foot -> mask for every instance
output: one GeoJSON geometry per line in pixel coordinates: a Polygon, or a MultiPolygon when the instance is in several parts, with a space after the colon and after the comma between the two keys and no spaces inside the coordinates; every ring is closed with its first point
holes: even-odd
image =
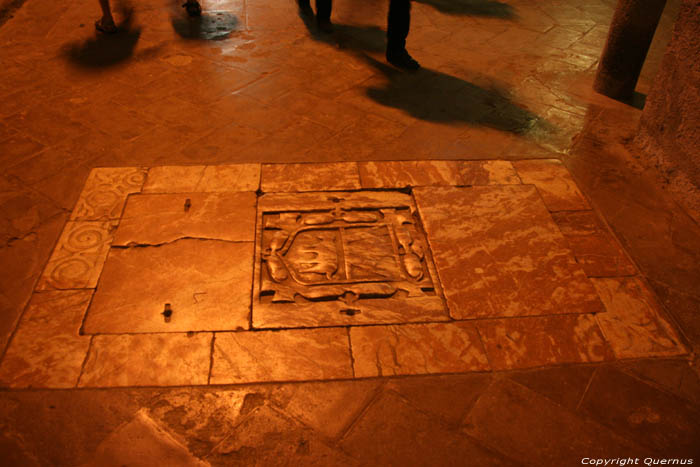
{"type": "Polygon", "coordinates": [[[333,25],[329,19],[322,19],[318,17],[317,18],[317,29],[321,32],[327,34],[328,34],[332,33],[334,29],[333,25]]]}
{"type": "Polygon", "coordinates": [[[409,70],[416,70],[420,68],[419,64],[416,60],[412,58],[405,48],[399,49],[387,49],[386,56],[388,62],[398,68],[409,70]]]}
{"type": "Polygon", "coordinates": [[[190,17],[197,17],[201,16],[202,10],[200,5],[197,0],[187,0],[182,6],[187,12],[190,17]]]}
{"type": "Polygon", "coordinates": [[[101,18],[95,22],[95,29],[99,32],[106,34],[113,34],[117,32],[117,28],[113,20],[106,20],[105,18],[101,18]]]}

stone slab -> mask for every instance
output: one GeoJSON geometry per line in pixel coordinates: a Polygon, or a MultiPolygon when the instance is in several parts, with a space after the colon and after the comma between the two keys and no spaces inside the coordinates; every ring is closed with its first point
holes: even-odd
{"type": "Polygon", "coordinates": [[[604,367],[597,370],[580,405],[580,411],[590,418],[610,428],[621,435],[634,440],[670,457],[679,458],[697,458],[700,435],[700,419],[697,407],[685,401],[614,369],[604,367]]]}
{"type": "Polygon", "coordinates": [[[593,316],[589,315],[561,315],[556,316],[514,318],[477,321],[476,323],[491,364],[494,370],[525,368],[577,362],[597,362],[611,359],[612,355],[593,316]]]}
{"type": "Polygon", "coordinates": [[[388,161],[386,162],[362,162],[358,164],[362,188],[400,188],[416,186],[447,185],[460,185],[461,181],[458,162],[454,161],[388,161]]]}
{"type": "Polygon", "coordinates": [[[506,467],[520,465],[515,462],[494,451],[488,449],[472,438],[463,434],[457,429],[447,427],[438,419],[418,410],[391,391],[386,391],[379,396],[366,410],[340,442],[341,447],[361,460],[362,465],[451,466],[470,465],[488,467],[506,467]]]}
{"type": "Polygon", "coordinates": [[[587,389],[592,376],[597,366],[589,365],[568,365],[549,368],[540,368],[508,373],[508,377],[516,382],[570,410],[575,411],[587,389]]]}
{"type": "Polygon", "coordinates": [[[489,387],[493,378],[492,373],[471,373],[462,375],[440,375],[404,378],[393,378],[388,380],[385,387],[397,393],[413,406],[423,412],[436,416],[451,427],[455,428],[460,427],[465,416],[482,393],[489,387]]]}
{"type": "Polygon", "coordinates": [[[351,457],[330,446],[315,432],[268,405],[255,408],[234,427],[226,427],[229,435],[213,449],[206,459],[213,465],[244,465],[267,466],[279,465],[308,466],[338,466],[359,467],[361,464],[351,457]]]}
{"type": "Polygon", "coordinates": [[[550,211],[575,210],[590,210],[589,204],[578,188],[565,166],[558,159],[542,159],[540,160],[528,160],[514,161],[513,164],[523,184],[534,184],[540,193],[545,204],[550,211]]]}
{"type": "Polygon", "coordinates": [[[402,192],[385,192],[269,194],[260,197],[258,202],[255,286],[253,301],[253,327],[258,328],[278,328],[428,321],[445,321],[449,318],[441,297],[435,269],[410,196],[402,192]]]}
{"type": "Polygon", "coordinates": [[[249,321],[253,248],[252,243],[233,243],[214,240],[195,240],[187,239],[156,247],[113,248],[109,254],[99,286],[87,315],[83,329],[85,333],[121,333],[170,332],[247,329],[249,321]],[[166,303],[170,305],[172,313],[168,321],[163,314],[166,303]]]}
{"type": "Polygon", "coordinates": [[[117,168],[96,168],[91,171],[76,205],[69,219],[86,221],[117,219],[121,216],[124,204],[128,194],[141,191],[146,175],[146,169],[138,167],[121,167],[117,168]]]}
{"type": "Polygon", "coordinates": [[[266,193],[281,192],[293,192],[339,190],[353,190],[361,188],[357,163],[322,163],[300,164],[262,164],[261,190],[266,193]]]}
{"type": "Polygon", "coordinates": [[[637,273],[636,268],[622,250],[620,246],[607,229],[592,211],[562,211],[552,213],[552,217],[565,237],[578,262],[589,277],[603,277],[633,275],[637,273]]]}
{"type": "Polygon", "coordinates": [[[117,225],[117,221],[68,221],[65,227],[37,285],[37,290],[60,289],[92,288],[96,287],[113,238],[113,233],[117,225]]]}
{"type": "Polygon", "coordinates": [[[213,337],[211,333],[158,333],[156,334],[142,334],[102,335],[94,336],[78,386],[85,387],[157,386],[200,385],[207,384],[210,362],[211,341],[213,337]]]}
{"type": "Polygon", "coordinates": [[[183,238],[195,238],[234,241],[254,241],[256,197],[255,192],[239,192],[237,193],[195,193],[173,194],[139,194],[130,196],[116,232],[113,245],[126,246],[132,244],[145,245],[154,245],[166,243],[183,238]]]}
{"type": "Polygon", "coordinates": [[[145,408],[138,411],[132,420],[116,429],[105,439],[98,446],[90,462],[82,467],[95,466],[116,466],[167,465],[173,467],[209,467],[209,464],[198,459],[189,452],[186,447],[160,426],[148,414],[145,408]]]}
{"type": "Polygon", "coordinates": [[[594,289],[568,248],[565,239],[554,223],[533,186],[519,185],[462,188],[428,187],[415,189],[414,194],[428,237],[451,315],[457,319],[462,319],[600,312],[605,311],[594,289]]]}
{"type": "Polygon", "coordinates": [[[197,166],[162,166],[150,167],[142,190],[143,193],[188,193],[195,192],[205,170],[205,166],[199,165],[197,166]]]}
{"type": "Polygon", "coordinates": [[[288,414],[330,439],[337,439],[343,434],[375,395],[380,382],[371,380],[363,381],[337,381],[309,382],[302,384],[290,384],[280,385],[273,393],[271,398],[278,407],[288,414]]]}
{"type": "Polygon", "coordinates": [[[591,279],[608,311],[596,317],[600,325],[617,358],[631,358],[681,355],[687,352],[673,327],[662,315],[659,306],[646,286],[636,276],[627,278],[605,278],[591,279]]]}
{"type": "Polygon", "coordinates": [[[459,373],[471,371],[486,371],[490,369],[488,361],[475,326],[471,323],[463,322],[355,327],[350,327],[350,337],[352,348],[354,372],[356,377],[366,377],[417,374],[448,373],[459,373]]]}
{"type": "Polygon", "coordinates": [[[528,465],[546,466],[561,465],[580,465],[583,457],[607,459],[634,457],[645,458],[650,452],[633,444],[605,427],[582,418],[551,401],[505,378],[495,382],[486,393],[481,396],[465,420],[466,433],[489,447],[515,459],[526,461],[528,465]]]}
{"type": "Polygon", "coordinates": [[[92,296],[92,289],[79,291],[52,291],[34,294],[23,317],[0,366],[0,382],[6,386],[18,388],[33,387],[67,388],[75,387],[90,343],[89,336],[79,336],[79,330],[86,310],[92,296]]]}
{"type": "Polygon", "coordinates": [[[190,166],[158,166],[149,168],[147,178],[143,188],[144,193],[181,193],[204,192],[224,192],[257,191],[260,181],[260,164],[232,164],[228,165],[204,166],[200,165],[190,166]]]}
{"type": "Polygon", "coordinates": [[[492,160],[488,161],[461,161],[459,167],[461,181],[460,185],[503,185],[520,184],[521,182],[511,162],[500,160],[492,160]]]}
{"type": "Polygon", "coordinates": [[[223,333],[215,333],[213,361],[210,384],[227,384],[272,381],[295,381],[352,378],[352,368],[347,331],[341,328],[326,328],[322,329],[305,329],[274,331],[223,333]]]}

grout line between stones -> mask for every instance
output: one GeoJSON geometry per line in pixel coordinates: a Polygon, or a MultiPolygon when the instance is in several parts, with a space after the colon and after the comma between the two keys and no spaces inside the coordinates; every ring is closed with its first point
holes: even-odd
{"type": "Polygon", "coordinates": [[[87,351],[83,361],[81,367],[76,383],[75,388],[78,388],[80,384],[80,380],[81,380],[85,370],[86,365],[93,347],[94,337],[96,336],[91,336],[87,351]]]}
{"type": "Polygon", "coordinates": [[[348,344],[350,360],[352,373],[352,379],[356,378],[355,369],[355,361],[352,348],[352,344],[350,331],[350,327],[349,325],[346,329],[348,341],[348,344]]]}
{"type": "Polygon", "coordinates": [[[589,380],[575,408],[575,413],[579,413],[581,405],[582,405],[585,398],[593,381],[593,380],[598,372],[598,368],[596,367],[591,375],[589,380]]]}
{"type": "Polygon", "coordinates": [[[213,367],[214,359],[214,353],[215,343],[216,333],[212,332],[211,342],[210,347],[210,359],[207,380],[207,385],[211,385],[211,376],[213,367]]]}

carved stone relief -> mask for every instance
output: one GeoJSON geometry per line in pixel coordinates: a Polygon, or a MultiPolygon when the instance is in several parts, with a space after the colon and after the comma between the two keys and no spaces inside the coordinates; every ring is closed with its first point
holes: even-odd
{"type": "Polygon", "coordinates": [[[296,195],[267,195],[261,198],[258,219],[258,268],[259,286],[253,312],[253,325],[257,327],[301,327],[340,324],[446,320],[447,315],[435,284],[435,272],[411,197],[402,193],[315,193],[296,195]]]}

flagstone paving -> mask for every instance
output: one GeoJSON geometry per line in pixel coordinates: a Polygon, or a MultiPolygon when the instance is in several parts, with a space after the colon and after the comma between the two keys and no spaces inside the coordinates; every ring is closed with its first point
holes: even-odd
{"type": "MultiPolygon", "coordinates": [[[[16,372],[25,376],[8,379],[9,387],[64,387],[67,380],[84,387],[220,384],[317,380],[395,375],[477,372],[634,358],[683,355],[688,352],[662,310],[637,276],[588,278],[548,210],[546,200],[578,200],[581,195],[563,166],[533,159],[524,167],[514,164],[520,178],[506,177],[504,181],[533,180],[535,184],[462,186],[458,162],[426,161],[375,165],[375,188],[395,188],[395,169],[403,164],[430,175],[428,168],[451,167],[455,186],[444,186],[450,177],[428,175],[443,186],[424,186],[424,178],[410,192],[361,190],[358,163],[262,166],[261,190],[221,192],[222,180],[209,176],[211,191],[172,194],[130,193],[113,236],[92,236],[93,221],[69,221],[70,239],[59,243],[44,275],[52,278],[39,283],[36,300],[69,287],[92,296],[84,314],[75,316],[73,302],[46,301],[43,310],[56,306],[55,318],[44,311],[46,326],[75,348],[76,363],[86,361],[77,380],[75,366],[45,358],[47,350],[29,346],[29,335],[46,333],[32,312],[24,316],[0,369],[6,376],[16,372]],[[84,267],[90,276],[83,283],[73,277],[73,257],[93,259],[96,244],[99,257],[84,267]],[[297,188],[280,177],[291,172],[301,181],[297,188]],[[73,256],[64,259],[61,252],[72,248],[73,256]],[[72,237],[89,239],[84,247],[72,237]],[[61,316],[74,313],[69,322],[61,316]]],[[[88,203],[96,213],[113,204],[114,197],[95,197],[94,180],[143,173],[141,169],[101,168],[95,170],[74,209],[81,212],[88,203]]],[[[229,180],[231,173],[257,172],[242,166],[206,166],[197,172],[229,180]]],[[[186,173],[186,168],[147,168],[158,180],[165,173],[186,173]]],[[[590,215],[587,203],[566,204],[590,215]]],[[[508,167],[507,161],[493,161],[492,166],[508,167]]],[[[47,334],[48,343],[64,342],[47,334]]]]}
{"type": "MultiPolygon", "coordinates": [[[[4,465],[581,465],[582,458],[699,459],[700,382],[697,355],[700,343],[700,228],[668,191],[642,153],[631,145],[640,108],[599,96],[591,87],[616,2],[612,0],[560,1],[413,0],[408,49],[424,67],[418,73],[402,73],[384,62],[387,2],[335,0],[333,35],[321,36],[299,15],[294,0],[203,0],[203,18],[190,21],[176,2],[112,3],[121,34],[96,36],[92,24],[100,12],[94,0],[66,4],[26,0],[0,28],[0,450],[4,465]]],[[[636,90],[648,93],[668,41],[679,1],[669,0],[636,90]]]]}

